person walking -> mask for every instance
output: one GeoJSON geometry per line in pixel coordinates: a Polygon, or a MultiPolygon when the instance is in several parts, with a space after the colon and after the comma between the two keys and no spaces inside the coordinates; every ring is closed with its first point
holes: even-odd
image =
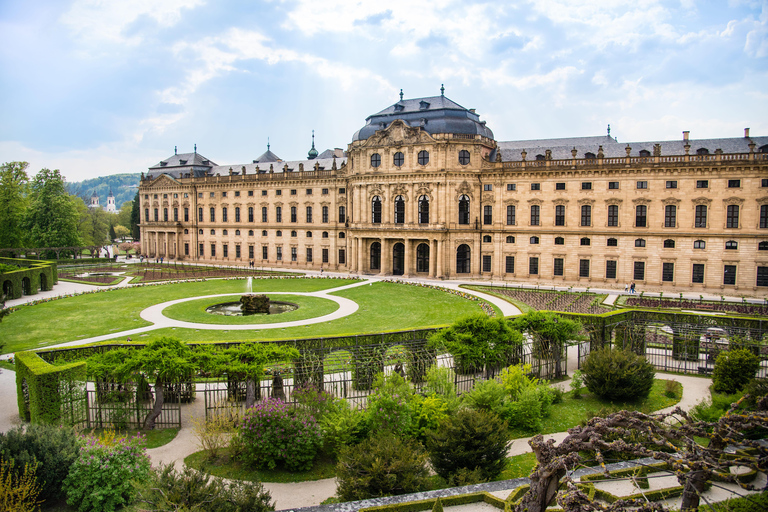
{"type": "Polygon", "coordinates": [[[635,284],[636,283],[632,282],[630,288],[630,292],[631,294],[635,294],[635,284]]]}
{"type": "Polygon", "coordinates": [[[624,292],[627,293],[629,288],[629,285],[627,284],[625,284],[625,287],[624,292]]]}

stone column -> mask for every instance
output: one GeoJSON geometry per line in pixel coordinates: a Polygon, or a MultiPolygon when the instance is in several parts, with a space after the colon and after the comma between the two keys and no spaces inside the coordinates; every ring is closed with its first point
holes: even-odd
{"type": "Polygon", "coordinates": [[[380,275],[386,275],[389,273],[390,263],[390,248],[387,239],[381,237],[380,242],[381,246],[380,271],[380,275]]]}
{"type": "Polygon", "coordinates": [[[437,244],[436,240],[430,240],[429,243],[430,252],[429,253],[429,269],[428,278],[434,278],[435,276],[437,256],[437,252],[436,248],[437,244]]]}
{"type": "Polygon", "coordinates": [[[159,257],[159,232],[157,231],[154,233],[155,237],[155,244],[154,257],[157,258],[159,257]]]}
{"type": "Polygon", "coordinates": [[[363,256],[364,252],[363,247],[363,238],[359,236],[357,246],[357,272],[362,274],[363,270],[363,256]]]}
{"type": "Polygon", "coordinates": [[[404,241],[404,277],[409,277],[413,273],[412,256],[412,249],[411,251],[412,244],[412,240],[406,238],[404,241]]]}
{"type": "Polygon", "coordinates": [[[437,250],[435,255],[436,261],[436,278],[444,278],[443,265],[443,245],[444,245],[442,240],[437,240],[437,250]]]}

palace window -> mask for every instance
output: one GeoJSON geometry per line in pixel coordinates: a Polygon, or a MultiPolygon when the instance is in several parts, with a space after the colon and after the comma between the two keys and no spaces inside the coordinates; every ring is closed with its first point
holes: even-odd
{"type": "Polygon", "coordinates": [[[591,190],[592,188],[592,183],[590,182],[582,182],[581,185],[581,189],[584,190],[591,190]]]}
{"type": "Polygon", "coordinates": [[[666,188],[669,189],[676,189],[677,187],[677,181],[675,180],[671,181],[666,181],[666,188]]]}
{"type": "Polygon", "coordinates": [[[516,221],[516,207],[513,205],[508,205],[506,209],[507,219],[506,221],[507,225],[515,225],[516,221]]]}
{"type": "Polygon", "coordinates": [[[343,232],[339,232],[338,237],[340,239],[344,239],[345,237],[345,233],[343,232]]]}
{"type": "Polygon", "coordinates": [[[379,153],[375,153],[371,155],[371,166],[375,168],[378,168],[381,164],[381,157],[379,153]]]}
{"type": "Polygon", "coordinates": [[[696,184],[696,188],[701,189],[709,188],[708,187],[708,180],[697,180],[696,184]]]}
{"type": "Polygon", "coordinates": [[[297,253],[297,247],[291,247],[291,261],[297,261],[298,258],[297,253]]]}
{"type": "Polygon", "coordinates": [[[728,188],[740,188],[741,184],[741,180],[735,179],[731,179],[733,180],[728,180],[727,184],[728,188]]]}
{"type": "Polygon", "coordinates": [[[693,247],[695,249],[705,249],[706,247],[706,242],[703,240],[696,240],[695,242],[694,240],[693,247]]]}
{"type": "Polygon", "coordinates": [[[291,189],[290,191],[290,195],[294,196],[297,195],[297,190],[295,189],[291,189]]]}
{"type": "Polygon", "coordinates": [[[297,232],[296,230],[292,230],[291,233],[291,237],[297,237],[297,232]]]}
{"type": "Polygon", "coordinates": [[[764,266],[757,266],[757,275],[756,286],[760,287],[764,287],[768,286],[768,267],[764,266]]]}
{"type": "Polygon", "coordinates": [[[768,228],[768,205],[760,205],[759,222],[759,226],[762,230],[768,228]]]}
{"type": "Polygon", "coordinates": [[[189,222],[189,209],[188,207],[184,207],[184,222],[189,222]]]}
{"type": "Polygon", "coordinates": [[[267,230],[262,230],[262,236],[266,236],[264,237],[268,236],[268,234],[267,230]]]}
{"type": "Polygon", "coordinates": [[[646,247],[646,240],[641,238],[639,238],[635,240],[635,247],[646,247]]]}
{"type": "Polygon", "coordinates": [[[533,237],[530,237],[529,242],[532,245],[537,245],[541,242],[540,241],[539,237],[535,236],[531,236],[533,237]]]}
{"type": "Polygon", "coordinates": [[[268,212],[267,207],[262,207],[262,222],[266,223],[267,221],[268,223],[268,212]]]}
{"type": "Polygon", "coordinates": [[[726,228],[739,228],[739,205],[728,205],[727,207],[726,228]]]}
{"type": "Polygon", "coordinates": [[[338,218],[340,223],[344,223],[346,220],[346,210],[345,206],[339,206],[338,210],[338,218]]]}
{"type": "Polygon", "coordinates": [[[346,264],[346,253],[345,249],[339,249],[338,252],[338,263],[341,264],[346,264]]]}
{"type": "Polygon", "coordinates": [[[470,273],[470,250],[469,246],[465,244],[461,244],[457,249],[456,264],[456,273],[470,273]]]}
{"type": "Polygon", "coordinates": [[[404,154],[401,152],[396,152],[393,157],[393,164],[397,167],[401,167],[404,163],[404,154]]]}
{"type": "Polygon", "coordinates": [[[617,262],[614,260],[606,260],[606,279],[616,279],[617,271],[617,262]]]}
{"type": "Polygon", "coordinates": [[[506,243],[515,243],[515,237],[513,236],[507,236],[505,240],[506,240],[506,243]]]}
{"type": "Polygon", "coordinates": [[[429,199],[426,195],[422,195],[418,200],[418,208],[419,224],[429,224],[429,199]]]}
{"type": "Polygon", "coordinates": [[[694,223],[695,228],[707,228],[707,205],[697,205],[695,208],[695,225],[694,223]]]}
{"type": "Polygon", "coordinates": [[[615,238],[608,238],[607,241],[607,246],[610,247],[616,247],[618,246],[617,239],[615,238]]]}
{"type": "Polygon", "coordinates": [[[470,162],[470,155],[469,151],[465,150],[461,150],[458,157],[460,165],[468,165],[470,162]]]}
{"type": "Polygon", "coordinates": [[[327,248],[323,248],[322,251],[321,255],[322,259],[322,263],[328,263],[329,261],[329,251],[327,248]]]}
{"type": "Polygon", "coordinates": [[[540,206],[536,205],[532,205],[531,208],[530,222],[531,226],[538,226],[540,221],[540,206]]]}
{"type": "Polygon", "coordinates": [[[483,190],[486,191],[492,191],[493,189],[493,185],[491,184],[484,184],[483,186],[483,190]]]}
{"type": "Polygon", "coordinates": [[[468,195],[461,195],[459,199],[458,210],[458,224],[463,225],[469,225],[469,209],[470,203],[468,195]]]}
{"type": "Polygon", "coordinates": [[[313,234],[312,236],[312,231],[307,231],[305,235],[308,238],[312,238],[313,234]]]}
{"type": "Polygon", "coordinates": [[[507,191],[515,191],[516,189],[516,184],[512,183],[508,184],[507,185],[507,191]]]}
{"type": "Polygon", "coordinates": [[[672,239],[665,239],[663,242],[663,247],[666,248],[675,248],[675,241],[672,239]]]}
{"type": "Polygon", "coordinates": [[[634,264],[634,280],[639,281],[643,281],[645,276],[644,274],[645,270],[645,263],[637,261],[634,264]]]}
{"type": "Polygon", "coordinates": [[[203,209],[204,208],[200,207],[198,209],[198,222],[203,222],[203,209]]]}
{"type": "Polygon", "coordinates": [[[564,238],[562,237],[556,237],[554,240],[554,244],[557,245],[564,245],[564,238]]]}
{"type": "Polygon", "coordinates": [[[636,212],[635,227],[646,227],[647,221],[647,206],[643,205],[638,205],[636,208],[636,212]]]}
{"type": "Polygon", "coordinates": [[[428,164],[429,162],[429,152],[425,150],[423,150],[418,153],[418,164],[424,166],[428,164]]]}
{"type": "Polygon", "coordinates": [[[248,210],[248,221],[249,223],[253,223],[254,221],[254,209],[253,207],[249,207],[248,210]]]}
{"type": "Polygon", "coordinates": [[[313,221],[313,211],[312,206],[307,206],[306,209],[306,223],[312,223],[313,221]]]}
{"type": "Polygon", "coordinates": [[[539,271],[539,258],[537,257],[530,257],[529,260],[529,274],[532,275],[538,275],[539,271]]]}
{"type": "Polygon", "coordinates": [[[586,259],[581,259],[579,265],[579,277],[583,277],[588,278],[590,274],[590,260],[586,259]]]}
{"type": "Polygon", "coordinates": [[[262,249],[262,258],[263,260],[267,260],[268,258],[268,248],[267,246],[263,246],[262,249]]]}
{"type": "Polygon", "coordinates": [[[323,231],[321,235],[321,237],[325,239],[329,238],[329,233],[327,231],[323,231]]]}
{"type": "Polygon", "coordinates": [[[210,222],[215,222],[215,209],[214,207],[210,207],[209,216],[210,222]]]}
{"type": "Polygon", "coordinates": [[[241,214],[240,207],[235,207],[235,222],[239,223],[240,221],[241,223],[241,214]]]}
{"type": "Polygon", "coordinates": [[[277,247],[276,248],[276,260],[278,261],[282,261],[282,248],[283,247],[279,246],[277,247]]]}
{"type": "Polygon", "coordinates": [[[738,248],[738,244],[735,240],[730,240],[725,242],[725,249],[728,250],[737,250],[738,248]]]}
{"type": "Polygon", "coordinates": [[[154,213],[154,221],[157,222],[159,221],[159,210],[158,208],[154,208],[153,215],[154,213]]]}
{"type": "Polygon", "coordinates": [[[307,263],[311,263],[313,260],[313,251],[311,247],[307,247],[309,248],[306,248],[306,261],[307,263]]]}
{"type": "Polygon", "coordinates": [[[173,218],[174,222],[178,222],[179,218],[179,214],[178,216],[179,211],[178,207],[174,207],[173,210],[173,218]]]}
{"type": "Polygon", "coordinates": [[[581,208],[581,226],[587,227],[591,225],[591,206],[587,205],[583,205],[581,208]]]}
{"type": "Polygon", "coordinates": [[[506,256],[505,259],[505,272],[508,273],[513,273],[516,271],[514,270],[515,264],[515,257],[513,256],[506,256]]]}
{"type": "Polygon", "coordinates": [[[228,258],[228,244],[223,244],[222,249],[223,254],[223,258],[228,258]]]}
{"type": "Polygon", "coordinates": [[[211,243],[210,246],[210,254],[212,258],[216,256],[216,247],[215,243],[211,243]]]}
{"type": "Polygon", "coordinates": [[[564,190],[566,189],[566,185],[565,182],[559,182],[555,184],[555,190],[564,190]]]}
{"type": "Polygon", "coordinates": [[[540,183],[531,183],[531,189],[532,191],[536,191],[540,190],[540,183]]]}
{"type": "Polygon", "coordinates": [[[276,212],[276,217],[275,222],[280,223],[282,222],[282,207],[278,206],[275,208],[276,212]]]}
{"type": "Polygon", "coordinates": [[[758,250],[761,251],[768,251],[768,241],[762,241],[758,243],[758,250]]]}
{"type": "Polygon", "coordinates": [[[608,205],[608,219],[607,225],[610,227],[618,227],[618,215],[619,209],[618,205],[608,205]]]}
{"type": "Polygon", "coordinates": [[[564,259],[562,258],[555,258],[554,261],[554,268],[553,272],[554,276],[563,276],[564,274],[564,259]]]}
{"type": "Polygon", "coordinates": [[[222,207],[222,222],[228,222],[228,211],[227,207],[222,207]]]}
{"type": "Polygon", "coordinates": [[[737,269],[736,265],[724,265],[724,274],[723,285],[736,285],[736,273],[737,269]]]}
{"type": "Polygon", "coordinates": [[[647,189],[648,187],[648,182],[646,181],[637,181],[636,186],[637,189],[647,189]]]}
{"type": "Polygon", "coordinates": [[[565,205],[555,205],[555,226],[565,226],[565,205]]]}
{"type": "Polygon", "coordinates": [[[483,238],[483,243],[491,243],[492,241],[492,237],[489,235],[484,235],[483,238]]]}
{"type": "Polygon", "coordinates": [[[665,208],[665,227],[672,227],[672,228],[676,227],[676,206],[672,205],[666,205],[665,208]]]}
{"type": "Polygon", "coordinates": [[[164,222],[168,222],[168,208],[163,208],[163,220],[164,222]]]}
{"type": "Polygon", "coordinates": [[[483,224],[486,225],[490,225],[493,223],[492,218],[492,206],[488,205],[487,205],[483,207],[483,224]]]}
{"type": "Polygon", "coordinates": [[[322,222],[324,223],[328,223],[329,221],[329,207],[327,206],[322,206],[322,211],[321,209],[322,215],[322,222]]]}
{"type": "Polygon", "coordinates": [[[608,189],[610,190],[619,189],[619,182],[617,181],[612,181],[608,183],[608,189]]]}
{"type": "Polygon", "coordinates": [[[580,245],[583,246],[589,246],[591,245],[591,241],[590,238],[586,237],[584,237],[580,239],[580,245]]]}
{"type": "Polygon", "coordinates": [[[486,272],[487,273],[491,272],[492,264],[492,259],[490,255],[483,255],[482,258],[482,272],[486,272]]]}
{"type": "Polygon", "coordinates": [[[371,222],[375,224],[381,224],[381,207],[382,209],[381,198],[378,196],[373,196],[371,203],[372,213],[371,222]]]}
{"type": "Polygon", "coordinates": [[[662,282],[674,282],[674,263],[670,262],[664,262],[662,265],[662,282]]]}
{"type": "Polygon", "coordinates": [[[296,223],[297,221],[297,207],[293,206],[291,206],[290,209],[290,220],[292,223],[296,223]]]}

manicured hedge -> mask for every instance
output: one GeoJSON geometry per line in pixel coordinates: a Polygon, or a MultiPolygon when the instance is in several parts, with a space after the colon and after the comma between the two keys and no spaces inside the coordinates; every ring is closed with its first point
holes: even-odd
{"type": "Polygon", "coordinates": [[[34,423],[65,424],[70,425],[77,424],[84,420],[86,393],[85,389],[86,373],[86,362],[77,362],[55,367],[44,361],[34,352],[19,352],[15,354],[18,409],[22,420],[34,423]]]}
{"type": "Polygon", "coordinates": [[[38,260],[7,258],[0,258],[0,263],[22,267],[17,270],[0,274],[0,294],[2,294],[5,287],[5,283],[9,282],[11,286],[11,292],[6,299],[17,299],[22,297],[23,293],[23,278],[29,278],[30,282],[30,294],[37,294],[39,288],[44,291],[51,290],[58,280],[56,262],[38,260]],[[41,275],[46,279],[41,287],[41,275]]]}
{"type": "MultiPolygon", "coordinates": [[[[451,496],[439,497],[443,507],[459,506],[474,503],[484,502],[502,510],[505,510],[505,501],[498,498],[487,492],[478,492],[451,496]]],[[[429,499],[403,503],[398,503],[360,509],[360,512],[418,512],[428,510],[432,510],[438,498],[431,498],[429,499]]]]}

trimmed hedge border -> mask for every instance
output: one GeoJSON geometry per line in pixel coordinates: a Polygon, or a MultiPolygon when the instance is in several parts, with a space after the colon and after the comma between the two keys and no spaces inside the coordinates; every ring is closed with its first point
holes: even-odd
{"type": "Polygon", "coordinates": [[[418,512],[428,510],[432,510],[438,500],[441,502],[443,507],[458,506],[473,503],[484,502],[502,510],[505,510],[506,501],[498,498],[487,492],[475,492],[477,493],[464,494],[434,498],[404,503],[397,503],[360,509],[360,512],[418,512]]]}
{"type": "Polygon", "coordinates": [[[57,366],[47,363],[34,352],[27,351],[15,353],[18,410],[22,420],[35,423],[66,424],[70,425],[77,422],[81,416],[78,401],[85,401],[86,362],[78,362],[57,366]]]}
{"type": "Polygon", "coordinates": [[[0,295],[6,288],[6,283],[10,283],[11,293],[5,298],[9,300],[21,298],[24,295],[23,290],[23,279],[29,278],[29,295],[37,294],[39,288],[43,291],[50,291],[58,281],[57,267],[55,262],[42,260],[35,260],[0,257],[0,263],[22,267],[18,270],[0,274],[0,295]]]}

